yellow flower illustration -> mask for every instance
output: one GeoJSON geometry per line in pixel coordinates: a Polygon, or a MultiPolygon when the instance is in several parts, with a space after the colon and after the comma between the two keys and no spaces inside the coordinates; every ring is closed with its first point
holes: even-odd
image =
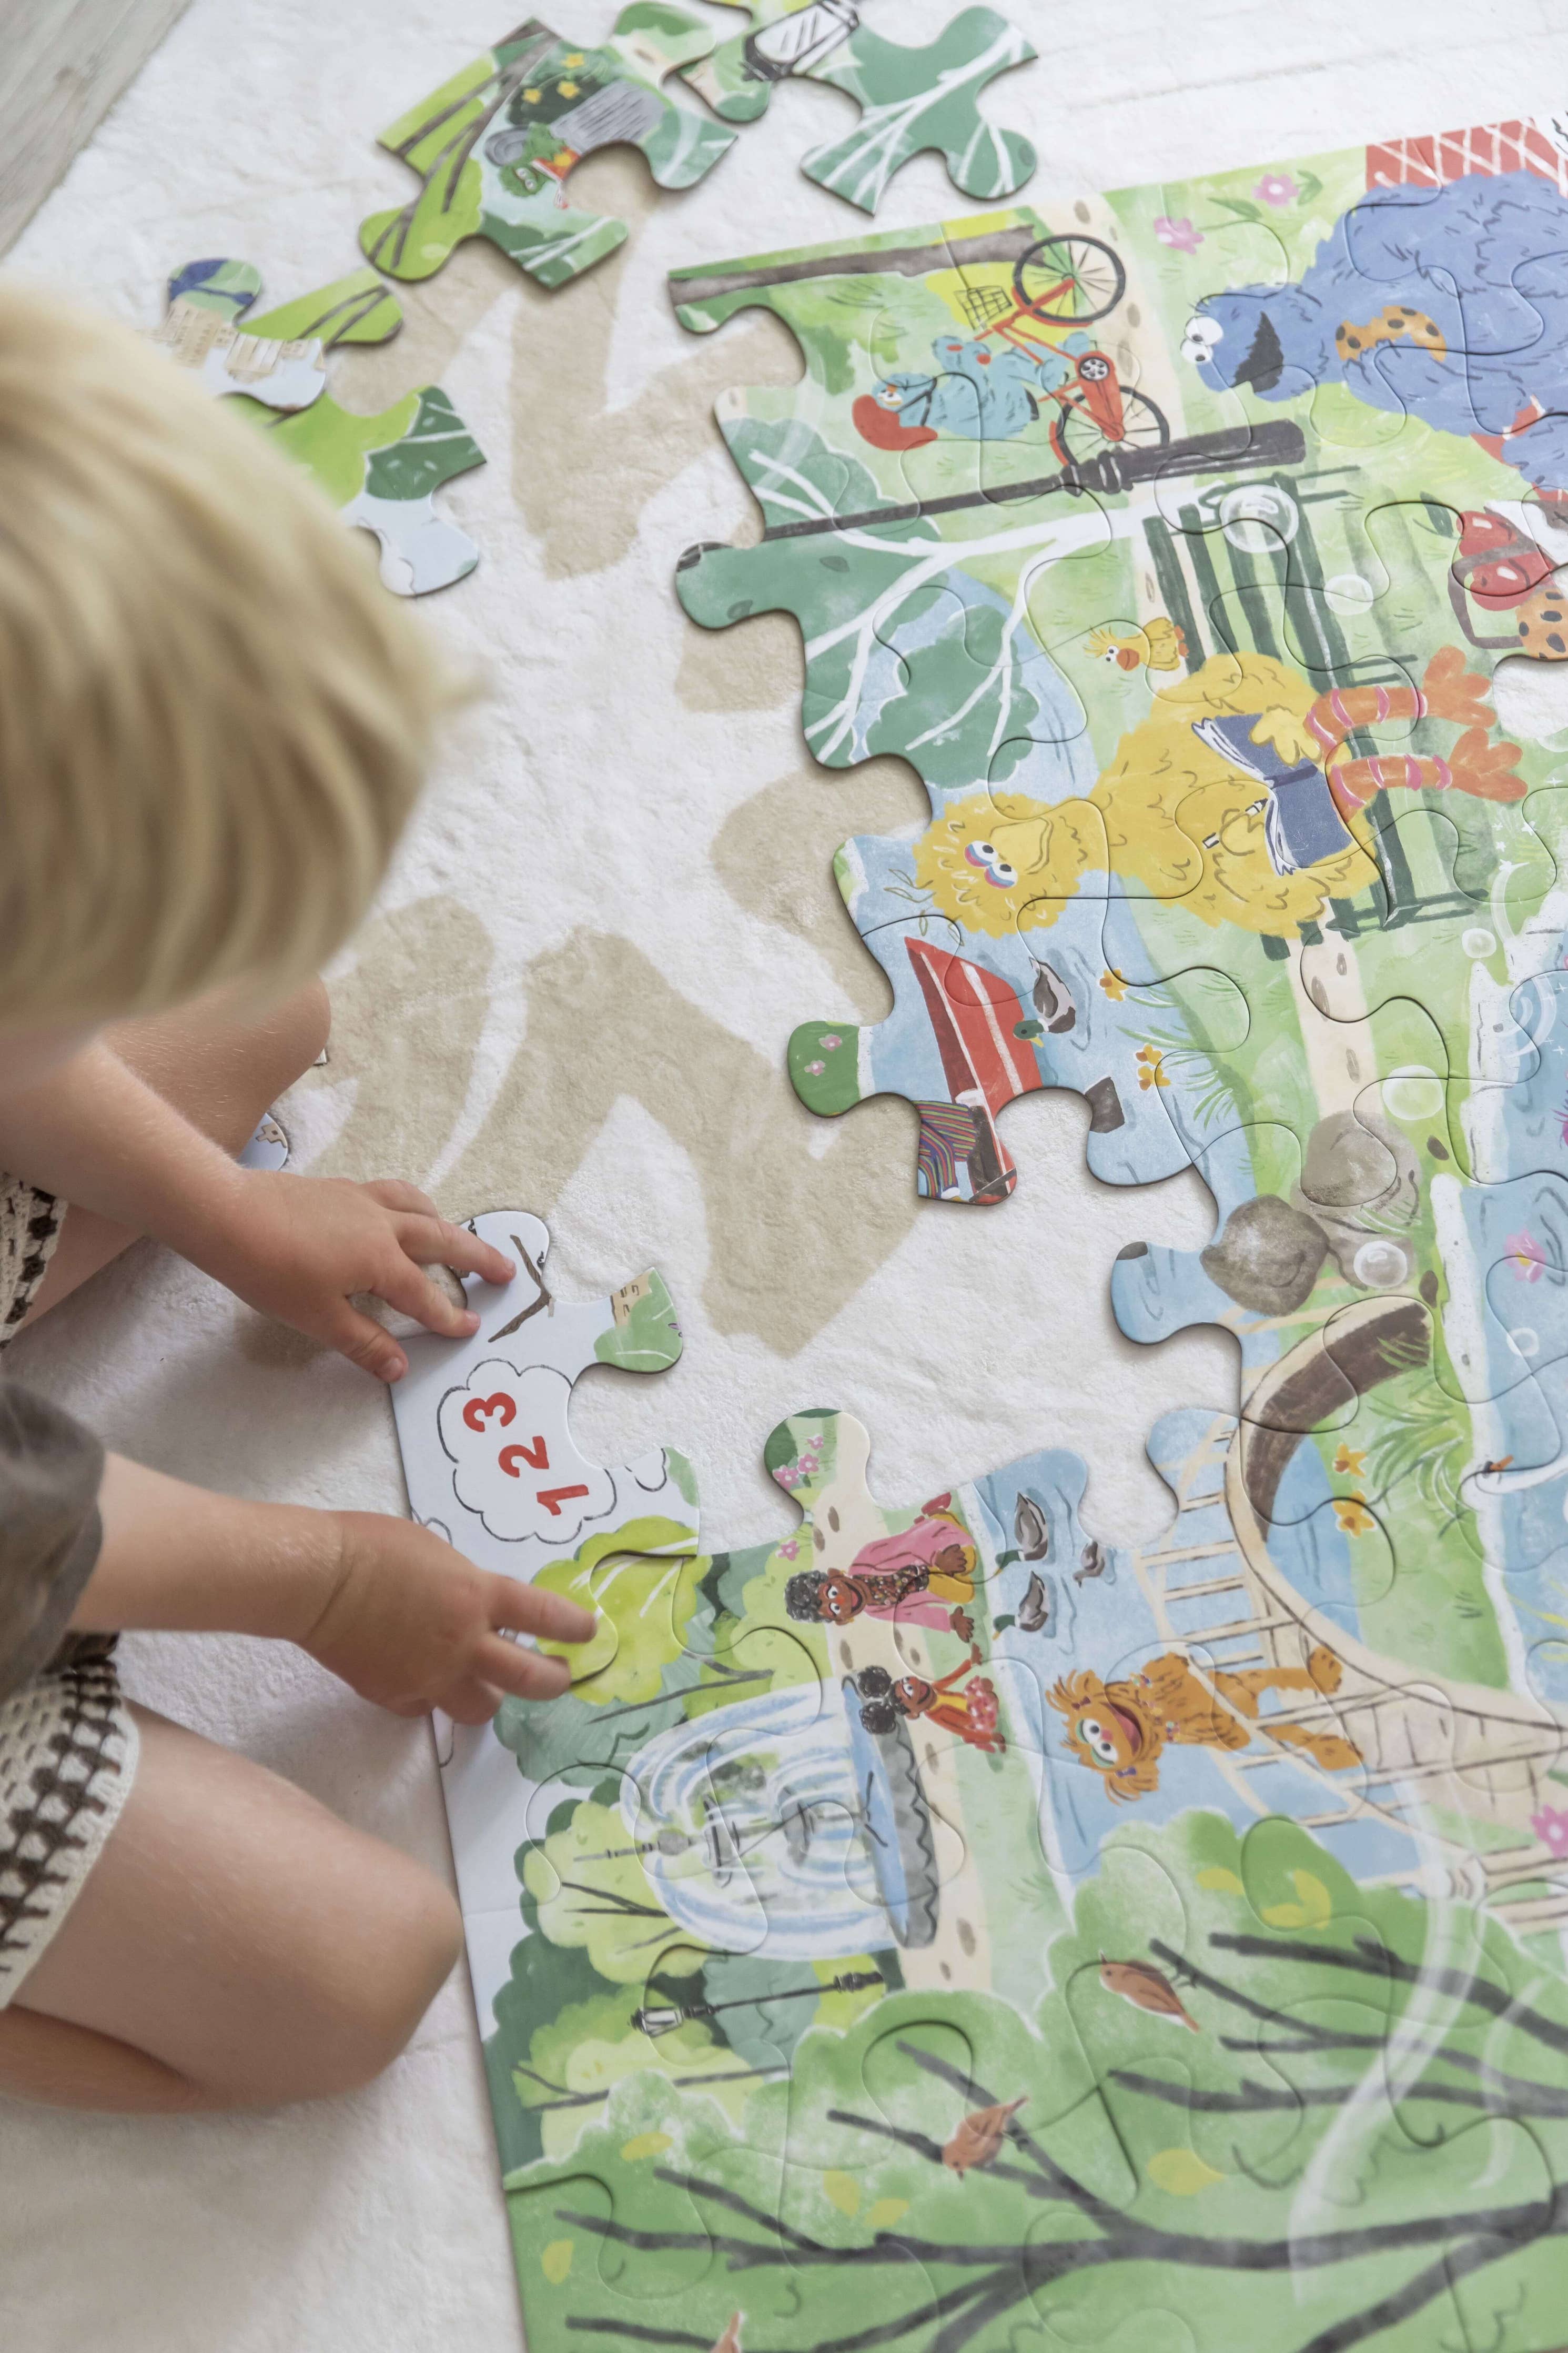
{"type": "Polygon", "coordinates": [[[574,52],[564,55],[562,60],[563,65],[568,69],[575,69],[585,63],[585,53],[574,52]]]}
{"type": "Polygon", "coordinates": [[[1170,1086],[1170,1082],[1163,1067],[1163,1057],[1161,1050],[1149,1046],[1139,1048],[1135,1060],[1140,1066],[1138,1073],[1140,1088],[1145,1090],[1170,1086]]]}
{"type": "Polygon", "coordinates": [[[558,85],[560,95],[566,98],[574,98],[578,93],[578,86],[574,81],[562,80],[558,85]]]}
{"type": "Polygon", "coordinates": [[[1099,985],[1102,991],[1113,1001],[1120,1001],[1125,997],[1127,985],[1121,975],[1113,968],[1109,968],[1101,975],[1099,985]]]}
{"type": "Polygon", "coordinates": [[[1336,1474],[1358,1477],[1362,1474],[1366,1458],[1364,1451],[1354,1450],[1342,1442],[1337,1449],[1332,1464],[1332,1470],[1336,1474]]]}
{"type": "Polygon", "coordinates": [[[1340,1531],[1353,1536],[1364,1535],[1375,1527],[1376,1522],[1362,1495],[1333,1498],[1333,1509],[1340,1531]]]}
{"type": "Polygon", "coordinates": [[[541,92],[538,87],[529,87],[522,90],[521,96],[524,101],[531,104],[538,103],[541,96],[541,92]]]}

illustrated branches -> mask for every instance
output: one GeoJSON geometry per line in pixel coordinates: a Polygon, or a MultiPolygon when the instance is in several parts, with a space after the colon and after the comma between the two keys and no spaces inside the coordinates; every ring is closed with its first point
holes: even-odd
{"type": "MultiPolygon", "coordinates": [[[[1112,2204],[1063,2164],[1016,2115],[1005,2125],[1005,2148],[986,2168],[987,2179],[1013,2183],[1031,2200],[1078,2218],[1077,2233],[1003,2242],[934,2240],[900,2230],[879,2230],[858,2245],[832,2245],[764,2211],[722,2181],[665,2167],[656,2176],[723,2223],[679,2232],[559,2208],[558,2219],[617,2246],[650,2254],[708,2253],[733,2274],[775,2271],[879,2275],[878,2318],[837,2336],[823,2335],[820,2309],[807,2336],[780,2353],[963,2352],[1013,2309],[1076,2276],[1126,2263],[1157,2264],[1194,2273],[1295,2275],[1405,2255],[1413,2266],[1369,2302],[1313,2331],[1291,2353],[1353,2353],[1447,2295],[1456,2284],[1542,2242],[1568,2235],[1568,2184],[1541,2198],[1312,2232],[1294,2229],[1270,2239],[1184,2232],[1147,2222],[1112,2204]],[[919,2291],[897,2310],[890,2276],[900,2265],[919,2277],[919,2291]]],[[[1285,1938],[1215,1933],[1208,1944],[1238,1957],[1304,1965],[1435,1997],[1502,2022],[1555,2056],[1568,2056],[1568,2028],[1503,1986],[1472,1971],[1416,1965],[1366,1938],[1338,1949],[1285,1938]]],[[[1568,2092],[1500,2069],[1434,2032],[1424,2050],[1420,2024],[1400,2060],[1421,2070],[1400,2095],[1502,2117],[1568,2118],[1568,2092]]],[[[1253,2021],[1254,2033],[1218,2037],[1219,2048],[1251,2054],[1372,2055],[1391,2049],[1389,2032],[1357,2032],[1320,2025],[1277,2008],[1154,1940],[1152,1954],[1223,2007],[1253,2021]]],[[[1281,2087],[1246,2081],[1226,2091],[1115,2069],[1107,2080],[1123,2090],[1196,2114],[1237,2115],[1342,2104],[1352,2086],[1281,2087]]],[[[573,2314],[568,2330],[625,2344],[710,2349],[711,2337],[633,2317],[573,2314]]],[[[940,2168],[943,2147],[928,2135],[856,2110],[832,2108],[826,2121],[890,2142],[940,2168]]],[[[994,2090],[906,2039],[897,2041],[899,2053],[958,2094],[969,2111],[999,2105],[994,2090]]]]}

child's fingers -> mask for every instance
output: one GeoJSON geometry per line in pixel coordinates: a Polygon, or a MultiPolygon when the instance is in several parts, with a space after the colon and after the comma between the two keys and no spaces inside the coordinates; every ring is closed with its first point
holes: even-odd
{"type": "Polygon", "coordinates": [[[491,1625],[569,1643],[584,1643],[593,1637],[596,1622],[594,1613],[563,1597],[510,1577],[498,1577],[493,1580],[489,1613],[491,1625]]]}
{"type": "Polygon", "coordinates": [[[386,1383],[396,1382],[407,1371],[407,1359],[395,1339],[374,1319],[352,1307],[345,1299],[338,1311],[327,1320],[319,1335],[351,1361],[386,1383]]]}
{"type": "Polygon", "coordinates": [[[429,1330],[444,1336],[467,1337],[478,1328],[479,1317],[465,1305],[458,1305],[407,1258],[400,1256],[375,1285],[376,1293],[389,1305],[410,1316],[429,1330]]]}
{"type": "Polygon", "coordinates": [[[563,1660],[522,1648],[497,1634],[483,1637],[474,1648],[472,1671],[486,1682],[514,1696],[542,1700],[557,1697],[567,1689],[571,1673],[563,1660]]]}
{"type": "Polygon", "coordinates": [[[419,1264],[441,1263],[453,1268],[458,1274],[474,1273],[498,1287],[510,1282],[517,1270],[514,1261],[466,1229],[440,1219],[432,1209],[428,1215],[409,1214],[400,1222],[398,1240],[406,1255],[419,1264]]]}
{"type": "Polygon", "coordinates": [[[438,1703],[454,1722],[468,1725],[482,1725],[492,1719],[505,1694],[475,1676],[463,1679],[442,1695],[438,1703]]]}

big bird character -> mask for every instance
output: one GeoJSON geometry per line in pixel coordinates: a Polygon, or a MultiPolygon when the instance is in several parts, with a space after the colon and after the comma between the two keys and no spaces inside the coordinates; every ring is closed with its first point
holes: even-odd
{"type": "Polygon", "coordinates": [[[1110,871],[1153,897],[1176,897],[1211,926],[1228,921],[1260,934],[1285,935],[1319,915],[1328,897],[1354,895],[1377,879],[1364,807],[1376,792],[1394,787],[1461,790],[1489,800],[1518,800],[1527,788],[1514,770],[1519,746],[1488,740],[1495,721],[1482,676],[1467,670],[1460,649],[1445,647],[1430,660],[1420,688],[1370,686],[1317,691],[1309,679],[1274,658],[1250,651],[1213,656],[1195,671],[1155,694],[1148,715],[1124,737],[1089,797],[1052,804],[996,791],[957,801],[928,828],[915,852],[916,877],[935,909],[969,932],[1002,937],[1016,929],[1050,926],[1092,873],[1110,871]],[[1462,730],[1449,754],[1352,756],[1346,740],[1355,729],[1426,716],[1444,720],[1462,730]]]}

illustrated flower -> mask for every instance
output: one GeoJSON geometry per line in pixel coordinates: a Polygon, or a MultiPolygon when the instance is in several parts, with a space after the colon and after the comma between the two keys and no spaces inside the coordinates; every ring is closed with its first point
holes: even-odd
{"type": "Polygon", "coordinates": [[[1120,1001],[1125,997],[1127,985],[1121,975],[1113,968],[1108,968],[1100,976],[1099,984],[1101,990],[1113,1001],[1120,1001]]]}
{"type": "Polygon", "coordinates": [[[1375,1519],[1366,1506],[1364,1498],[1359,1495],[1333,1499],[1333,1508],[1338,1526],[1342,1532],[1353,1536],[1366,1534],[1376,1525],[1375,1519]]]}
{"type": "Polygon", "coordinates": [[[561,96],[567,98],[575,98],[578,94],[578,85],[573,81],[562,80],[558,86],[561,96]]]}
{"type": "Polygon", "coordinates": [[[1341,1443],[1337,1449],[1331,1468],[1336,1474],[1359,1477],[1362,1473],[1365,1461],[1365,1453],[1341,1443]]]}
{"type": "Polygon", "coordinates": [[[843,1043],[841,1036],[837,1033],[825,1033],[818,1042],[824,1050],[830,1051],[837,1050],[843,1043]]]}
{"type": "Polygon", "coordinates": [[[521,93],[521,98],[527,104],[537,104],[541,96],[541,90],[534,85],[524,89],[521,93]]]}
{"type": "Polygon", "coordinates": [[[1568,1859],[1568,1811],[1557,1808],[1544,1807],[1530,1818],[1530,1826],[1555,1859],[1568,1859]]]}
{"type": "Polygon", "coordinates": [[[780,1544],[776,1549],[780,1557],[793,1562],[799,1555],[799,1539],[792,1537],[780,1544]]]}
{"type": "Polygon", "coordinates": [[[1298,184],[1289,174],[1268,173],[1257,183],[1252,193],[1259,200],[1277,208],[1293,202],[1300,193],[1298,184]]]}
{"type": "Polygon", "coordinates": [[[801,1482],[801,1473],[797,1464],[782,1464],[773,1473],[776,1482],[791,1491],[801,1482]]]}
{"type": "Polygon", "coordinates": [[[1505,1249],[1505,1261],[1511,1263],[1517,1279],[1531,1282],[1536,1282],[1548,1263],[1547,1255],[1542,1244],[1526,1229],[1508,1238],[1505,1249]]]}
{"type": "Polygon", "coordinates": [[[1203,233],[1195,228],[1190,217],[1173,218],[1165,216],[1155,216],[1152,226],[1156,238],[1169,248],[1188,254],[1194,253],[1203,241],[1203,233]]]}
{"type": "Polygon", "coordinates": [[[807,1075],[817,1076],[824,1074],[826,1067],[825,1062],[818,1059],[811,1061],[804,1066],[807,1075]]]}
{"type": "Polygon", "coordinates": [[[1138,1074],[1140,1089],[1146,1090],[1168,1087],[1171,1082],[1163,1068],[1163,1057],[1161,1050],[1147,1045],[1139,1049],[1135,1060],[1139,1066],[1138,1074]]]}

